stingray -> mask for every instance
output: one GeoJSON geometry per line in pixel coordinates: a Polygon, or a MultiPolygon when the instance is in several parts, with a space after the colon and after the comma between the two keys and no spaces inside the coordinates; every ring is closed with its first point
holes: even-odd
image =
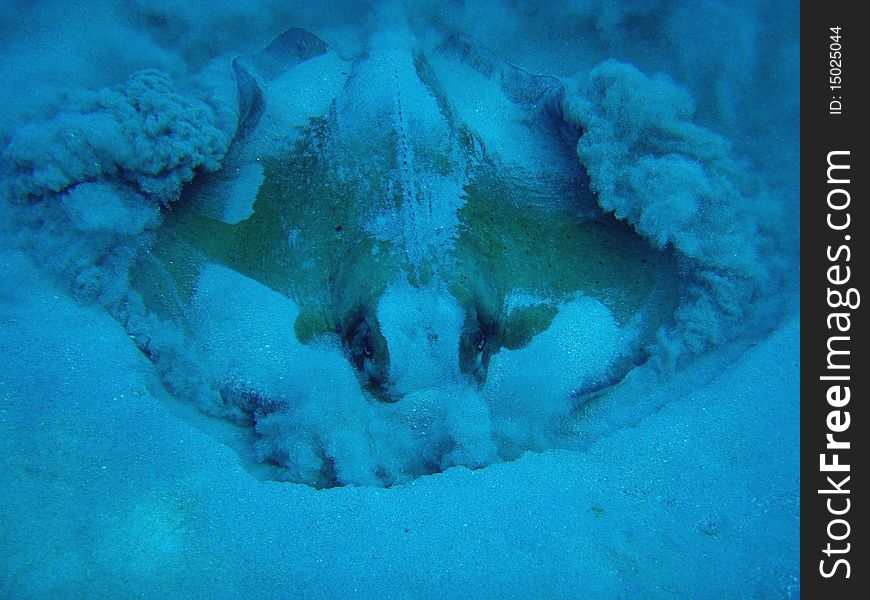
{"type": "MultiPolygon", "coordinates": [[[[372,402],[399,402],[407,390],[397,383],[398,365],[378,307],[387,290],[399,285],[449,299],[462,313],[458,342],[449,346],[457,376],[478,389],[485,386],[490,359],[501,350],[522,348],[551,326],[563,303],[579,297],[592,298],[606,306],[631,337],[594,387],[613,385],[640,361],[655,332],[673,317],[679,285],[674,255],[655,249],[627,225],[600,211],[575,151],[581,132],[562,118],[563,85],[558,78],[534,74],[503,61],[470,38],[455,34],[425,52],[410,34],[400,30],[379,32],[359,56],[344,57],[311,32],[290,28],[258,53],[233,61],[239,101],[238,131],[219,172],[198,175],[166,214],[151,253],[140,262],[133,282],[152,312],[181,323],[205,265],[218,263],[293,300],[301,309],[294,327],[297,338],[308,345],[325,336],[335,336],[372,402]]],[[[431,319],[419,319],[424,339],[434,344],[441,333],[431,319]]],[[[427,350],[422,347],[413,360],[428,361],[427,350]]]]}

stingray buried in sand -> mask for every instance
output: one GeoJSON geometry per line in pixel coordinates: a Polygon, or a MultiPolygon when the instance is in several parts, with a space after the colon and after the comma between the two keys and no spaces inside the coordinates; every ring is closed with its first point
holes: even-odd
{"type": "Polygon", "coordinates": [[[342,58],[312,33],[291,28],[258,54],[237,58],[233,65],[239,90],[240,118],[238,132],[220,172],[199,175],[167,214],[152,253],[141,259],[133,280],[150,311],[183,325],[203,268],[216,262],[289,298],[300,308],[294,333],[305,345],[336,338],[359,380],[361,389],[373,402],[396,403],[419,388],[465,386],[487,392],[489,364],[499,352],[523,349],[554,324],[560,311],[605,307],[622,331],[619,347],[611,349],[608,362],[585,370],[595,374],[564,393],[576,395],[618,382],[642,357],[655,332],[672,318],[679,290],[675,259],[669,252],[656,251],[631,228],[599,210],[575,150],[581,132],[561,119],[562,84],[558,79],[535,75],[499,60],[468,38],[453,36],[425,54],[403,30],[380,32],[361,56],[342,58]],[[391,337],[402,338],[402,352],[396,351],[391,337]]]}

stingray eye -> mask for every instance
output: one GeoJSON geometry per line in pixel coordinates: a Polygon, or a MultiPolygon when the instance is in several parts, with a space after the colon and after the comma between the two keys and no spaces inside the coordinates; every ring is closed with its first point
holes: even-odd
{"type": "Polygon", "coordinates": [[[485,345],[486,339],[482,331],[478,331],[476,335],[476,347],[478,352],[482,352],[485,345]]]}
{"type": "Polygon", "coordinates": [[[481,387],[484,383],[491,355],[498,352],[499,346],[498,325],[495,319],[490,317],[478,309],[467,311],[462,328],[459,345],[459,367],[461,372],[469,376],[481,387]]]}
{"type": "Polygon", "coordinates": [[[373,348],[370,335],[370,331],[367,327],[363,339],[363,353],[366,358],[372,358],[373,354],[373,348]]]}
{"type": "Polygon", "coordinates": [[[362,317],[356,325],[351,336],[346,342],[349,348],[353,364],[357,369],[362,370],[367,359],[371,358],[373,347],[370,338],[370,328],[366,320],[362,317]]]}
{"type": "Polygon", "coordinates": [[[353,327],[351,335],[343,339],[349,352],[351,362],[356,370],[362,385],[367,390],[378,400],[384,402],[394,402],[385,389],[389,367],[389,358],[385,345],[385,341],[379,338],[379,332],[376,324],[371,323],[365,315],[359,315],[353,327]],[[376,347],[379,355],[375,357],[376,347]]]}

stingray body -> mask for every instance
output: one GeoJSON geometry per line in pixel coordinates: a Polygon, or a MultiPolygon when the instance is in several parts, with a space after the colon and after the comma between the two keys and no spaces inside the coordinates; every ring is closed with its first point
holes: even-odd
{"type": "Polygon", "coordinates": [[[396,403],[421,381],[421,368],[433,371],[432,381],[459,381],[485,387],[490,358],[502,349],[520,349],[550,326],[563,303],[583,295],[603,303],[621,325],[634,324],[632,337],[606,378],[609,384],[623,376],[653,332],[669,319],[676,303],[676,267],[669,253],[655,251],[630,228],[599,211],[574,147],[581,134],[561,120],[562,84],[555,78],[534,75],[503,62],[467,38],[455,35],[427,53],[402,28],[373,35],[363,55],[344,59],[311,33],[295,29],[284,33],[258,54],[237,59],[233,66],[239,88],[240,120],[237,136],[219,173],[199,176],[167,215],[150,261],[140,269],[139,287],[152,310],[181,322],[204,264],[219,263],[288,297],[300,306],[295,335],[304,343],[336,335],[371,399],[396,403]],[[401,351],[394,346],[398,332],[404,332],[401,351]]]}

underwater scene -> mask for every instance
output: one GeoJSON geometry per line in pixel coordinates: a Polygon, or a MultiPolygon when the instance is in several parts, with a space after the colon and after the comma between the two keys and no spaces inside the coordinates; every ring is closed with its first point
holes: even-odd
{"type": "Polygon", "coordinates": [[[799,598],[799,4],[782,0],[410,0],[299,2],[287,0],[0,0],[0,452],[0,598],[799,598]]]}

